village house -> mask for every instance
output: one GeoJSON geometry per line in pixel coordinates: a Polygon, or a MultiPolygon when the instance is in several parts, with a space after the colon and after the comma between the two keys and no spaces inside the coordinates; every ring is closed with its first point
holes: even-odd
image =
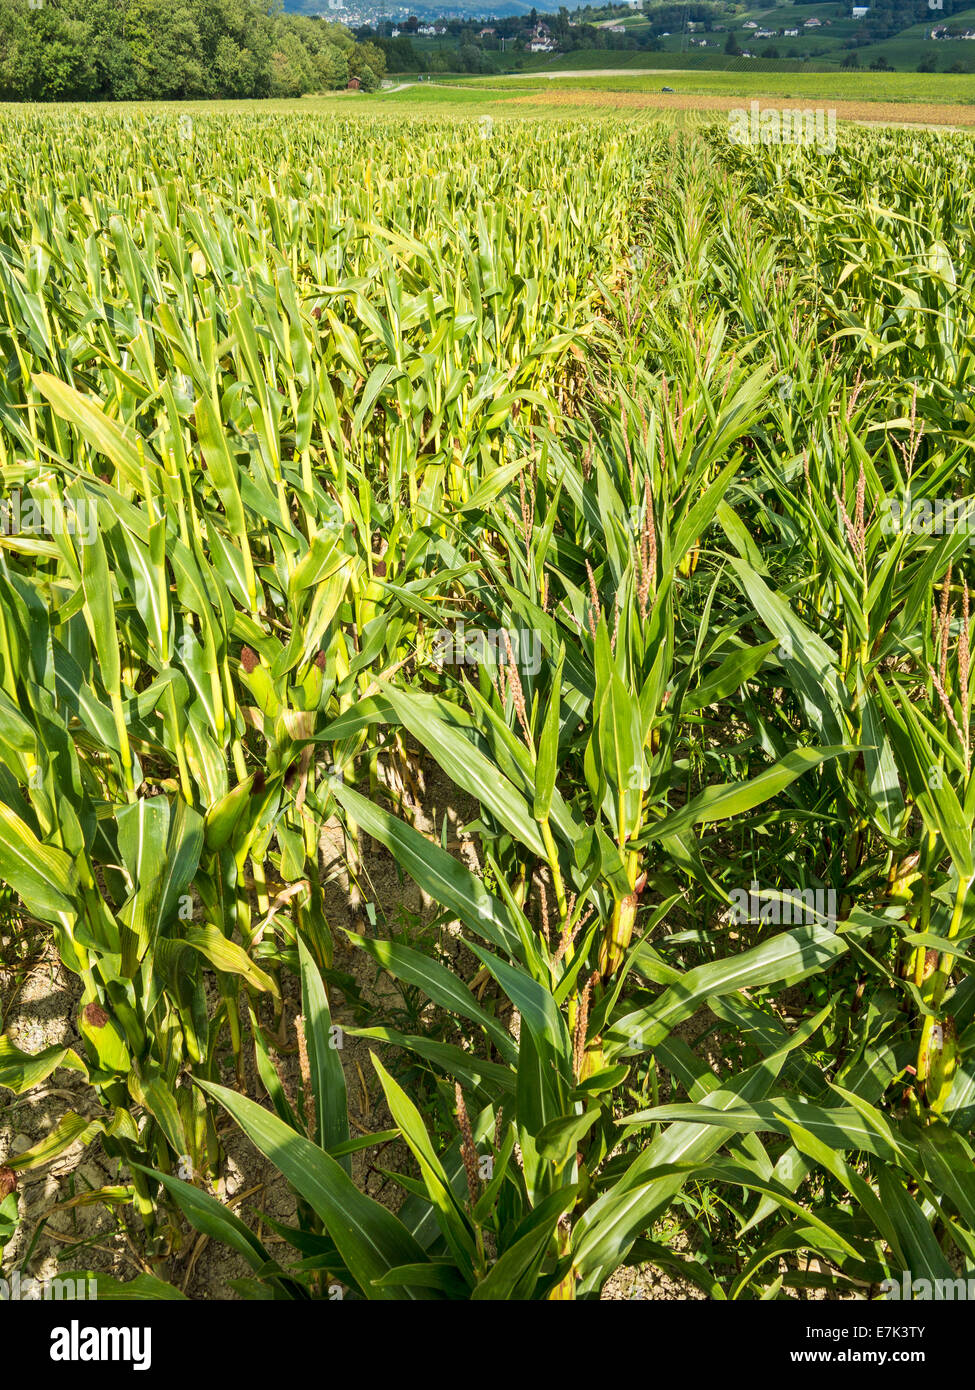
{"type": "Polygon", "coordinates": [[[803,27],[806,28],[821,27],[821,21],[815,17],[811,17],[805,21],[803,27]]]}
{"type": "Polygon", "coordinates": [[[528,45],[529,51],[534,53],[541,52],[553,52],[557,50],[557,43],[552,39],[550,27],[540,20],[536,25],[528,45]]]}

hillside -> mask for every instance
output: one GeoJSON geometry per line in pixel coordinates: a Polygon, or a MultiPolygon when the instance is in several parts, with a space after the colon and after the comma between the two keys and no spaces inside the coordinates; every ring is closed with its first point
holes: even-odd
{"type": "Polygon", "coordinates": [[[719,70],[755,63],[781,65],[783,72],[810,65],[816,69],[857,68],[975,72],[975,8],[963,0],[944,0],[940,8],[930,9],[926,0],[877,0],[855,17],[850,3],[738,4],[717,0],[597,6],[567,5],[552,13],[517,0],[457,0],[448,8],[427,4],[407,6],[375,4],[365,0],[335,0],[286,0],[286,9],[309,15],[320,13],[342,21],[357,31],[392,41],[409,40],[389,62],[390,71],[432,71],[500,72],[543,67],[556,59],[560,67],[688,66],[719,70]],[[537,19],[550,29],[541,51],[532,27],[537,19]],[[490,35],[481,35],[481,27],[493,20],[490,35]],[[437,33],[417,34],[417,29],[435,29],[437,33]]]}

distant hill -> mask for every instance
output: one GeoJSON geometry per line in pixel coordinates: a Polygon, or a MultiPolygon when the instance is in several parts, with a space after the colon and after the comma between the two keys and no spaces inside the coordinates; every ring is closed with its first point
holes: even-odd
{"type": "MultiPolygon", "coordinates": [[[[540,16],[547,12],[544,4],[534,6],[521,0],[458,0],[446,7],[442,4],[379,4],[365,3],[361,0],[350,0],[345,4],[337,4],[329,0],[284,0],[285,12],[310,15],[320,14],[354,24],[369,23],[383,19],[395,19],[413,15],[428,21],[437,18],[470,18],[474,19],[528,15],[534,7],[540,16]]],[[[570,12],[582,7],[578,0],[573,0],[565,6],[570,12]]]]}
{"type": "Polygon", "coordinates": [[[725,68],[737,63],[782,65],[784,71],[809,66],[820,69],[855,68],[975,72],[975,7],[967,0],[911,0],[874,0],[854,12],[853,0],[773,0],[769,3],[742,0],[643,0],[642,5],[581,3],[573,0],[561,7],[521,0],[454,0],[447,5],[431,0],[410,4],[392,0],[283,0],[286,12],[327,16],[361,33],[366,25],[385,41],[402,33],[412,46],[399,55],[387,50],[390,71],[407,71],[411,65],[431,71],[458,70],[458,44],[464,45],[465,59],[459,70],[476,73],[551,65],[576,67],[595,62],[599,67],[678,66],[725,68]],[[533,12],[552,27],[544,51],[529,51],[530,28],[526,21],[533,12]],[[501,26],[483,38],[470,28],[493,18],[501,26]],[[408,16],[415,16],[420,25],[407,26],[408,16]]]}

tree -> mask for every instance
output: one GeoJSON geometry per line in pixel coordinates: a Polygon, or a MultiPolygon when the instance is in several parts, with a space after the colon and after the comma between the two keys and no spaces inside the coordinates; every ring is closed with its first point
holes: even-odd
{"type": "MultiPolygon", "coordinates": [[[[286,14],[264,0],[49,0],[35,8],[20,0],[0,0],[0,100],[120,100],[263,97],[269,95],[296,96],[306,91],[348,84],[348,55],[357,47],[346,26],[303,15],[286,14]]],[[[377,84],[386,71],[385,55],[376,45],[362,44],[360,61],[377,84]]]]}
{"type": "Polygon", "coordinates": [[[380,83],[386,72],[386,59],[383,50],[374,43],[367,42],[354,45],[347,55],[350,76],[359,77],[363,90],[374,90],[380,83]],[[366,84],[372,82],[371,86],[366,84]]]}
{"type": "Polygon", "coordinates": [[[377,41],[385,54],[387,72],[416,72],[422,69],[421,57],[408,37],[402,35],[394,39],[385,39],[377,41]]]}
{"type": "Polygon", "coordinates": [[[842,62],[841,67],[845,69],[850,69],[859,68],[859,59],[856,52],[849,52],[844,58],[842,62]]]}
{"type": "Polygon", "coordinates": [[[317,86],[317,74],[308,52],[295,32],[284,32],[272,56],[271,95],[279,97],[299,97],[317,86]]]}
{"type": "Polygon", "coordinates": [[[349,68],[346,54],[342,49],[331,43],[325,43],[317,57],[316,63],[320,85],[326,89],[341,89],[347,87],[349,79],[349,68]]]}
{"type": "Polygon", "coordinates": [[[738,43],[733,30],[729,30],[727,38],[724,47],[724,53],[733,56],[739,56],[742,51],[738,43]]]}

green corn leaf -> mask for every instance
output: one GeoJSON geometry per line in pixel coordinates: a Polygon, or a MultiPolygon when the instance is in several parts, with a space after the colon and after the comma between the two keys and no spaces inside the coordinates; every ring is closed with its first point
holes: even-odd
{"type": "MultiPolygon", "coordinates": [[[[322,1147],[330,1151],[350,1141],[345,1077],[334,1036],[327,996],[318,970],[306,946],[299,938],[298,947],[302,989],[302,1007],[316,1117],[314,1140],[322,1147]]],[[[351,1159],[346,1155],[339,1160],[351,1177],[351,1159]]]]}
{"type": "MultiPolygon", "coordinates": [[[[254,1102],[222,1086],[200,1080],[201,1087],[221,1103],[256,1147],[277,1167],[320,1218],[365,1297],[382,1299],[397,1296],[373,1283],[400,1266],[425,1263],[423,1250],[390,1211],[357,1189],[340,1164],[254,1102]]],[[[426,1288],[409,1284],[398,1296],[417,1301],[430,1296],[426,1288]]]]}

